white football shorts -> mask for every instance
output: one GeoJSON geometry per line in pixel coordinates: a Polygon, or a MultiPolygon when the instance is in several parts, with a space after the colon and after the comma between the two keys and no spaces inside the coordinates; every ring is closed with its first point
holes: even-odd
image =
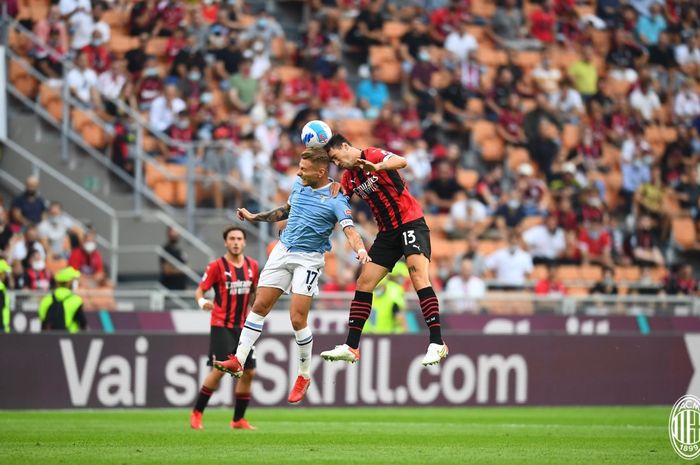
{"type": "Polygon", "coordinates": [[[291,252],[279,241],[272,251],[260,275],[258,287],[272,287],[281,289],[286,293],[290,293],[315,297],[319,293],[318,282],[325,265],[324,254],[311,252],[291,252]]]}

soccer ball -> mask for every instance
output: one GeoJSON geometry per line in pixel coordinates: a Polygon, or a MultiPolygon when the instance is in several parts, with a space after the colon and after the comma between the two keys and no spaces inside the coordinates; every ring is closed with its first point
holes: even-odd
{"type": "Polygon", "coordinates": [[[332,132],[329,126],[324,122],[320,120],[314,120],[309,122],[303,127],[301,135],[302,143],[309,148],[320,148],[324,146],[332,136],[332,132]]]}

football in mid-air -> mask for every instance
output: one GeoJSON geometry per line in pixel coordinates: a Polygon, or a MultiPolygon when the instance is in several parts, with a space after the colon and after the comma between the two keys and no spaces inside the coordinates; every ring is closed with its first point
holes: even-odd
{"type": "Polygon", "coordinates": [[[320,120],[314,120],[309,122],[303,127],[301,135],[302,143],[309,148],[319,148],[325,146],[326,144],[332,136],[332,132],[329,126],[324,122],[320,120]]]}

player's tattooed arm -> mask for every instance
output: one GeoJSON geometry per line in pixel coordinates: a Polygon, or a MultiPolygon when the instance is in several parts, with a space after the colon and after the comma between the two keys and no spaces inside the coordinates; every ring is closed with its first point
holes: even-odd
{"type": "Polygon", "coordinates": [[[391,153],[391,156],[385,157],[384,160],[378,163],[374,163],[363,159],[357,159],[356,165],[364,170],[372,172],[377,171],[390,171],[404,169],[408,164],[407,160],[403,157],[391,153]]]}
{"type": "Polygon", "coordinates": [[[360,235],[353,226],[348,226],[343,229],[347,239],[353,249],[357,254],[357,258],[360,263],[363,264],[370,262],[371,260],[366,249],[365,248],[364,243],[360,235]]]}
{"type": "Polygon", "coordinates": [[[241,208],[236,211],[240,220],[253,222],[274,222],[286,220],[288,217],[291,209],[291,205],[287,204],[274,209],[256,214],[250,213],[246,208],[241,208]]]}

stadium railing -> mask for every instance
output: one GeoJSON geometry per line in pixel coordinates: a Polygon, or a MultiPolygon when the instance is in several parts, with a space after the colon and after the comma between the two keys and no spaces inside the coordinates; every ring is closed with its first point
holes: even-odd
{"type": "MultiPolygon", "coordinates": [[[[687,296],[642,295],[610,296],[606,295],[545,297],[532,294],[519,293],[511,295],[502,292],[488,293],[482,299],[471,301],[468,310],[464,306],[454,307],[446,296],[441,296],[441,313],[446,315],[455,314],[513,315],[522,316],[537,314],[606,316],[619,315],[674,316],[700,316],[700,298],[687,296]]],[[[194,291],[176,291],[163,288],[159,290],[142,290],[118,289],[108,292],[85,289],[79,290],[80,294],[87,297],[99,297],[112,296],[116,305],[114,310],[125,311],[142,311],[199,310],[194,301],[194,291]]],[[[342,292],[324,292],[315,297],[314,310],[330,310],[347,311],[354,293],[342,292]]],[[[19,290],[10,292],[12,308],[16,311],[36,311],[40,299],[44,296],[46,292],[19,290]]],[[[290,302],[289,296],[282,296],[274,307],[275,311],[288,311],[290,302]]],[[[406,295],[407,310],[416,310],[420,308],[416,295],[406,295]]],[[[462,297],[459,302],[467,300],[462,297]]]]}

